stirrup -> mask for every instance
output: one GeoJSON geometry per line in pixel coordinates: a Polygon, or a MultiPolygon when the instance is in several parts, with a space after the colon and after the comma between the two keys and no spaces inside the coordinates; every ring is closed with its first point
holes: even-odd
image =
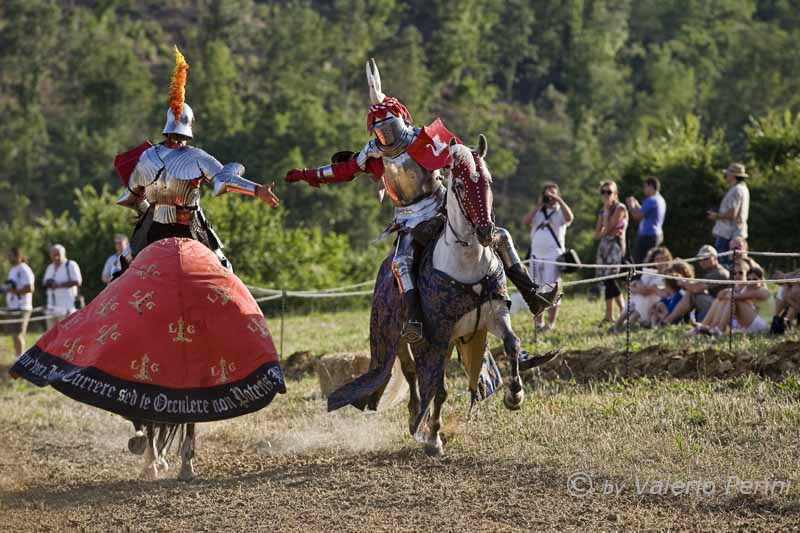
{"type": "Polygon", "coordinates": [[[556,282],[548,292],[540,292],[536,289],[525,294],[523,296],[532,314],[536,317],[548,308],[558,303],[562,295],[561,291],[560,282],[556,282]]]}
{"type": "Polygon", "coordinates": [[[404,323],[401,333],[401,339],[410,344],[418,343],[423,340],[423,325],[421,321],[409,320],[404,323]]]}

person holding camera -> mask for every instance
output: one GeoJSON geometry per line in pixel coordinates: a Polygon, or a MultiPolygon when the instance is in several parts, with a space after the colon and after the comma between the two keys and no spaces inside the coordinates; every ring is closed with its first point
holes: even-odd
{"type": "Polygon", "coordinates": [[[59,244],[54,244],[50,249],[51,263],[45,271],[43,283],[47,293],[47,311],[48,315],[47,324],[49,329],[64,317],[76,311],[76,301],[79,297],[78,290],[82,283],[81,270],[75,261],[67,259],[65,248],[59,244]]]}
{"type": "Polygon", "coordinates": [[[15,247],[9,252],[9,260],[12,266],[4,283],[4,289],[6,293],[6,305],[8,309],[14,312],[15,316],[19,316],[19,321],[13,325],[12,335],[16,357],[20,356],[25,350],[25,337],[29,320],[33,309],[32,301],[35,279],[34,273],[26,263],[26,259],[22,250],[15,247]]]}
{"type": "Polygon", "coordinates": [[[634,263],[642,263],[650,250],[659,246],[663,241],[663,225],[667,207],[666,202],[660,192],[660,180],[654,176],[650,176],[645,180],[643,188],[645,198],[640,205],[638,199],[632,196],[627,198],[626,204],[633,219],[639,221],[636,239],[632,256],[634,263]]]}
{"type": "MultiPolygon", "coordinates": [[[[546,182],[543,187],[539,202],[523,217],[522,224],[531,226],[531,259],[537,259],[551,261],[557,261],[566,250],[565,245],[566,229],[572,222],[574,218],[573,212],[560,195],[558,184],[551,182],[546,182]]],[[[531,262],[530,271],[534,282],[540,285],[547,284],[554,284],[560,281],[560,267],[553,264],[531,262]]],[[[547,322],[543,314],[533,318],[535,327],[542,329],[554,329],[560,305],[557,303],[549,308],[547,322]]]]}

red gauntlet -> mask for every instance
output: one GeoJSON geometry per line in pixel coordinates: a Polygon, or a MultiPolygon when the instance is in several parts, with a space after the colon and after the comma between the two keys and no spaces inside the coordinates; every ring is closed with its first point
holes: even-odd
{"type": "Polygon", "coordinates": [[[288,171],[285,177],[285,181],[289,182],[306,181],[312,186],[318,188],[321,184],[318,174],[318,169],[311,169],[307,168],[299,169],[295,168],[288,171]]]}

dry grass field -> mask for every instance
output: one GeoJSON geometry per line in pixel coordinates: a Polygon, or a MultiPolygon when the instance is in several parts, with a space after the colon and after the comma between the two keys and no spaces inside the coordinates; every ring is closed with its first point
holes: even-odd
{"type": "MultiPolygon", "coordinates": [[[[664,357],[719,353],[716,341],[683,339],[679,330],[634,332],[631,378],[574,379],[554,369],[527,376],[525,404],[520,412],[506,412],[499,397],[489,399],[467,420],[469,399],[457,363],[449,368],[450,399],[445,409],[446,457],[431,460],[407,433],[404,406],[369,415],[350,409],[327,415],[313,374],[289,381],[289,393],[258,414],[199,427],[198,478],[188,484],[174,480],[177,457],[166,480],[139,481],[140,459],[125,451],[130,425],[120,418],[75,402],[50,389],[38,389],[7,378],[10,344],[4,337],[0,349],[0,531],[480,531],[763,531],[796,530],[800,525],[800,379],[790,369],[773,378],[733,371],[729,377],[685,379],[647,376],[636,360],[652,346],[670,346],[664,357]]],[[[285,352],[310,350],[313,354],[365,350],[368,318],[364,311],[349,311],[287,318],[285,352]]],[[[560,329],[537,340],[540,349],[558,346],[571,350],[564,360],[606,357],[620,368],[624,337],[610,337],[593,326],[600,312],[596,304],[578,298],[566,303],[560,329]]],[[[793,350],[794,342],[777,345],[772,339],[736,339],[734,351],[759,369],[758,362],[793,350]]],[[[532,347],[527,318],[516,315],[515,325],[532,347]]],[[[278,321],[269,320],[277,337],[278,321]]]]}

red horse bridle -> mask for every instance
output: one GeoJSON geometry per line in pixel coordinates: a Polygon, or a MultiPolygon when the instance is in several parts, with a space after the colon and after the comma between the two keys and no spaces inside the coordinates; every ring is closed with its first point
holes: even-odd
{"type": "MultiPolygon", "coordinates": [[[[484,160],[476,151],[471,151],[475,166],[475,174],[471,172],[470,165],[466,162],[454,162],[451,171],[458,181],[452,181],[453,193],[463,215],[473,228],[470,236],[476,233],[478,227],[494,224],[493,198],[491,187],[492,181],[484,160]]],[[[456,239],[457,243],[463,246],[471,245],[459,236],[453,227],[448,216],[447,224],[456,239]]]]}

